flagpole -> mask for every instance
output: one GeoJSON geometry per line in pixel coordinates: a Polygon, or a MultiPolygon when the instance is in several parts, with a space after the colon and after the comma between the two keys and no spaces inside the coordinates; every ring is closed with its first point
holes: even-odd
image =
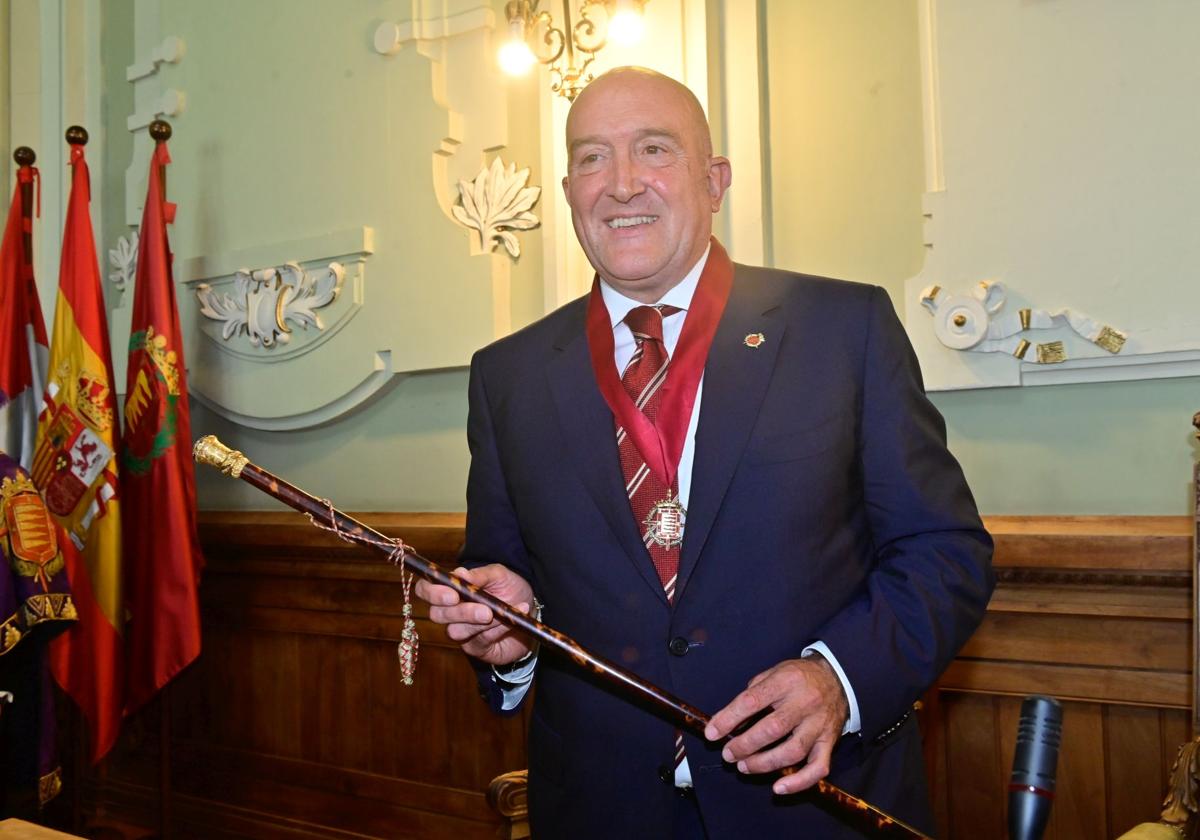
{"type": "MultiPolygon", "coordinates": [[[[172,792],[171,769],[171,702],[173,681],[169,681],[163,688],[160,694],[160,746],[159,753],[160,817],[159,836],[160,840],[169,840],[171,833],[171,808],[170,799],[172,792]]],[[[165,120],[155,119],[148,128],[150,136],[155,142],[155,149],[172,137],[172,127],[165,120]]],[[[160,165],[159,170],[162,202],[166,203],[166,167],[160,165]]]]}
{"type": "MultiPolygon", "coordinates": [[[[32,178],[19,182],[23,226],[22,237],[24,265],[28,268],[32,263],[33,248],[32,241],[32,226],[31,222],[34,210],[34,186],[32,178]]],[[[14,160],[19,167],[32,167],[36,161],[36,154],[32,148],[25,146],[20,146],[13,153],[14,160]]]]}

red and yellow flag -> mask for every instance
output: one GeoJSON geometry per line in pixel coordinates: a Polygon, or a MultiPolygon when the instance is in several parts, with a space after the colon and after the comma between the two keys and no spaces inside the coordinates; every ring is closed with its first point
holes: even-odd
{"type": "Polygon", "coordinates": [[[198,586],[203,561],[196,530],[196,505],[185,367],[166,224],[173,220],[175,206],[165,201],[161,171],[170,160],[165,141],[159,141],[151,161],[139,245],[128,361],[122,465],[122,513],[124,518],[128,655],[126,714],[134,712],[199,655],[201,643],[198,586]]]}
{"type": "Polygon", "coordinates": [[[67,572],[80,621],[50,645],[51,667],[56,680],[81,708],[91,725],[93,762],[105,756],[117,738],[123,704],[123,663],[121,571],[121,525],[118,499],[117,424],[111,357],[99,269],[89,211],[89,173],[82,144],[71,146],[72,185],[64,230],[59,282],[43,408],[39,420],[32,475],[51,512],[81,552],[68,556],[67,572]]]}

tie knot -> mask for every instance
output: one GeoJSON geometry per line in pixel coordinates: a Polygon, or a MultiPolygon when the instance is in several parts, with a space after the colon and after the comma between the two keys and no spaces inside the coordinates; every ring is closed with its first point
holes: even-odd
{"type": "Polygon", "coordinates": [[[624,320],[636,339],[640,342],[647,339],[663,342],[663,319],[681,310],[677,307],[666,305],[657,306],[638,306],[628,312],[624,320]]]}

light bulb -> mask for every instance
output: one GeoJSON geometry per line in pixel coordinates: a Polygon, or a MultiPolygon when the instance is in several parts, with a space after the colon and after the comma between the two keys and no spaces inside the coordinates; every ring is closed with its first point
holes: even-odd
{"type": "Polygon", "coordinates": [[[499,49],[498,58],[501,69],[509,75],[517,76],[526,74],[537,59],[524,41],[509,40],[499,49]]]}
{"type": "Polygon", "coordinates": [[[608,37],[621,46],[630,46],[640,41],[644,34],[645,26],[642,13],[630,3],[619,3],[618,9],[609,22],[608,31],[608,37]]]}

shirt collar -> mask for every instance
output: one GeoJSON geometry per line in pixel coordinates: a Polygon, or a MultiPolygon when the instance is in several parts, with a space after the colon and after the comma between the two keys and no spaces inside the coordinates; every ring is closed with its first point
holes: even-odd
{"type": "MultiPolygon", "coordinates": [[[[708,258],[711,247],[711,242],[698,261],[680,282],[667,291],[654,305],[667,304],[686,311],[689,307],[703,269],[708,258]]],[[[644,304],[620,293],[601,278],[600,285],[602,297],[610,316],[611,324],[615,328],[633,308],[644,304]]]]}

